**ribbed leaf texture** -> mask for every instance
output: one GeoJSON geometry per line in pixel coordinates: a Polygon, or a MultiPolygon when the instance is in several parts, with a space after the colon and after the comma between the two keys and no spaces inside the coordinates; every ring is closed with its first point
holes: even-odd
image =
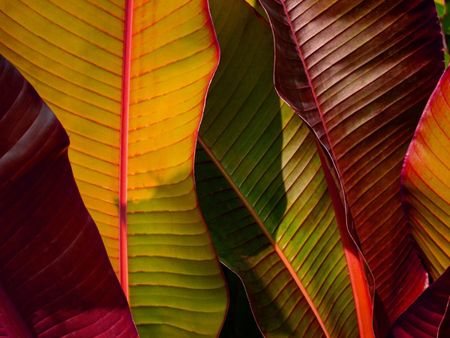
{"type": "Polygon", "coordinates": [[[95,224],[84,206],[73,177],[67,154],[68,137],[60,123],[34,90],[6,59],[1,56],[0,61],[0,335],[14,338],[25,337],[91,337],[95,336],[112,337],[136,337],[137,333],[126,299],[115,275],[95,224]]]}
{"type": "Polygon", "coordinates": [[[221,259],[243,279],[257,322],[266,337],[296,336],[301,337],[342,336],[346,337],[369,336],[373,335],[370,298],[363,267],[354,244],[349,237],[344,220],[336,218],[313,134],[295,113],[278,98],[273,86],[273,46],[270,27],[254,10],[241,0],[211,1],[212,13],[222,52],[220,66],[212,84],[199,137],[201,145],[197,153],[196,176],[201,206],[221,259]]]}
{"type": "Polygon", "coordinates": [[[426,275],[413,245],[401,205],[399,177],[405,152],[424,106],[443,69],[442,38],[433,0],[415,0],[393,1],[372,0],[360,1],[334,0],[311,1],[303,0],[260,0],[269,15],[274,34],[276,53],[276,68],[275,81],[278,92],[313,129],[321,143],[325,146],[335,165],[349,214],[353,218],[363,251],[375,278],[377,292],[391,322],[415,300],[425,287],[426,275]]]}
{"type": "Polygon", "coordinates": [[[219,265],[205,225],[197,206],[193,175],[195,142],[207,90],[218,61],[218,51],[206,0],[96,1],[6,0],[0,4],[0,49],[23,73],[53,110],[69,133],[71,141],[69,156],[82,197],[98,226],[112,263],[130,300],[135,320],[143,336],[215,336],[222,324],[226,305],[226,293],[219,265]]]}
{"type": "Polygon", "coordinates": [[[413,230],[414,237],[422,250],[424,257],[433,279],[437,279],[450,265],[450,158],[449,154],[450,144],[450,72],[447,70],[440,80],[426,107],[407,152],[402,173],[402,180],[405,209],[413,230]]]}
{"type": "Polygon", "coordinates": [[[432,338],[436,337],[443,338],[450,336],[450,268],[448,268],[441,276],[438,280],[433,283],[416,301],[397,321],[392,331],[393,338],[407,338],[411,337],[418,338],[432,338]]]}

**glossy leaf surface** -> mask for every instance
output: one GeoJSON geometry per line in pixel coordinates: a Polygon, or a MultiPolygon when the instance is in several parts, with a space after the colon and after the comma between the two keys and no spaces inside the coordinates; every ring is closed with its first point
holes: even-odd
{"type": "Polygon", "coordinates": [[[0,60],[0,336],[15,337],[61,337],[65,336],[82,337],[95,336],[136,337],[137,333],[126,299],[115,275],[95,224],[84,206],[74,180],[67,155],[68,137],[60,123],[34,90],[3,56],[0,60]]]}
{"type": "Polygon", "coordinates": [[[353,219],[364,254],[374,275],[378,294],[381,298],[384,310],[392,321],[413,302],[425,287],[426,275],[414,248],[401,207],[399,178],[404,154],[423,108],[443,69],[442,40],[434,3],[430,0],[398,1],[364,1],[326,0],[314,2],[298,0],[260,0],[268,13],[273,28],[276,47],[276,87],[281,95],[313,129],[320,141],[327,149],[336,167],[349,213],[353,219]]]}
{"type": "Polygon", "coordinates": [[[450,337],[450,331],[450,267],[442,275],[438,280],[433,283],[397,321],[392,331],[392,336],[396,338],[403,338],[410,337],[419,338],[450,337]]]}
{"type": "Polygon", "coordinates": [[[10,0],[1,2],[0,51],[19,68],[53,110],[68,131],[71,141],[69,156],[82,197],[98,226],[116,272],[120,274],[124,290],[129,292],[135,320],[142,334],[153,336],[209,336],[217,334],[223,319],[226,302],[226,292],[218,263],[197,204],[192,171],[196,136],[208,86],[218,61],[218,52],[211,24],[206,0],[156,1],[91,1],[10,0]]]}
{"type": "Polygon", "coordinates": [[[423,253],[432,277],[436,280],[450,265],[450,158],[449,154],[450,144],[450,72],[447,70],[440,80],[426,107],[407,152],[402,173],[403,194],[405,209],[413,230],[413,234],[423,253]]]}
{"type": "Polygon", "coordinates": [[[313,135],[288,106],[280,101],[273,87],[272,74],[273,45],[269,25],[241,0],[223,1],[211,1],[212,12],[221,48],[221,63],[212,84],[199,137],[201,147],[197,153],[196,174],[201,206],[221,259],[243,280],[259,325],[265,336],[271,337],[290,336],[343,336],[350,337],[359,335],[358,316],[362,316],[363,336],[370,336],[372,332],[370,301],[362,265],[345,228],[341,228],[336,219],[313,135]],[[354,303],[361,307],[358,314],[354,303]]]}

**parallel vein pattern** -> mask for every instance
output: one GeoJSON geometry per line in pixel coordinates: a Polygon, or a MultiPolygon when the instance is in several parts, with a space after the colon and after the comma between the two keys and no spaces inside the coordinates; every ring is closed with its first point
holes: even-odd
{"type": "Polygon", "coordinates": [[[206,227],[198,208],[193,177],[194,152],[197,132],[202,114],[207,89],[218,60],[216,42],[211,30],[206,0],[168,1],[135,1],[131,77],[129,152],[128,235],[130,297],[134,318],[143,337],[210,337],[217,334],[223,319],[226,303],[224,285],[206,227]]]}
{"type": "MultiPolygon", "coordinates": [[[[222,322],[226,303],[224,284],[206,227],[198,209],[192,174],[196,136],[207,89],[218,60],[217,50],[206,0],[152,1],[135,0],[133,9],[131,62],[128,150],[128,257],[130,300],[135,319],[143,336],[215,336],[222,322]]],[[[125,1],[86,1],[20,0],[2,2],[0,9],[0,51],[17,65],[55,112],[67,129],[71,140],[69,154],[83,199],[99,228],[116,272],[119,268],[118,232],[120,141],[125,1]]]]}
{"type": "Polygon", "coordinates": [[[243,279],[256,318],[264,334],[269,337],[297,336],[302,337],[338,336],[353,337],[359,336],[354,300],[344,251],[313,135],[297,116],[286,105],[281,103],[273,88],[272,77],[273,50],[270,29],[243,1],[225,1],[211,1],[213,17],[222,50],[221,63],[217,74],[213,81],[200,132],[201,147],[197,151],[196,174],[201,206],[221,259],[243,279]]]}
{"type": "Polygon", "coordinates": [[[401,207],[399,191],[399,178],[403,157],[420,114],[443,68],[441,35],[433,2],[429,0],[399,1],[353,1],[261,0],[271,20],[276,44],[276,86],[282,96],[314,130],[319,139],[327,148],[337,168],[349,208],[365,254],[376,281],[377,290],[390,319],[394,320],[423,290],[426,276],[408,235],[407,226],[401,207]]]}
{"type": "Polygon", "coordinates": [[[450,157],[448,151],[450,147],[450,74],[447,70],[439,82],[428,103],[422,116],[406,156],[402,173],[403,195],[408,217],[412,225],[414,237],[421,248],[433,279],[437,279],[450,265],[450,157]]]}
{"type": "Polygon", "coordinates": [[[7,331],[9,337],[120,337],[127,338],[136,337],[137,333],[125,298],[109,261],[98,230],[83,204],[74,180],[67,155],[68,137],[60,123],[34,90],[2,56],[0,60],[0,306],[0,335],[4,336],[7,331]]]}
{"type": "Polygon", "coordinates": [[[444,338],[450,336],[450,267],[440,276],[440,278],[434,282],[398,320],[393,327],[392,334],[393,338],[407,338],[411,337],[418,338],[444,338]]]}
{"type": "Polygon", "coordinates": [[[124,10],[111,3],[102,0],[96,3],[79,1],[20,0],[18,1],[3,1],[0,10],[0,52],[15,64],[55,113],[68,132],[71,141],[69,156],[76,180],[86,206],[97,224],[115,270],[118,271],[118,212],[119,134],[120,128],[123,22],[124,10]]]}

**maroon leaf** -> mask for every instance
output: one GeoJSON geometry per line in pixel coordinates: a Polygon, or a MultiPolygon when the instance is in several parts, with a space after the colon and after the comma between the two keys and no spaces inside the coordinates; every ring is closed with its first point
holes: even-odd
{"type": "Polygon", "coordinates": [[[260,0],[268,13],[274,33],[276,52],[276,70],[275,83],[280,94],[312,128],[332,158],[341,184],[345,201],[359,237],[362,249],[374,274],[377,292],[391,322],[421,294],[426,282],[426,274],[415,250],[401,206],[399,177],[403,158],[421,112],[443,69],[442,43],[439,24],[432,0],[384,1],[379,0],[345,1],[260,0]]]}
{"type": "Polygon", "coordinates": [[[446,272],[421,295],[417,300],[397,321],[392,331],[392,335],[397,338],[410,337],[418,338],[435,337],[450,337],[450,333],[448,325],[450,318],[450,311],[449,306],[450,298],[450,268],[447,268],[446,272]]]}
{"type": "Polygon", "coordinates": [[[97,229],[83,204],[73,177],[67,154],[69,140],[62,126],[33,89],[3,56],[0,60],[0,319],[0,336],[8,332],[10,337],[60,337],[68,335],[75,337],[135,337],[137,333],[125,298],[111,266],[97,229]]]}

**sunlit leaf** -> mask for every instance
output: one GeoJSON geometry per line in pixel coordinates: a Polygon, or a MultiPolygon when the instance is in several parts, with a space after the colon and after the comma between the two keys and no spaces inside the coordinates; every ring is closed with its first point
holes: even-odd
{"type": "Polygon", "coordinates": [[[221,259],[243,279],[257,321],[264,335],[270,337],[373,336],[371,302],[362,262],[345,226],[342,215],[336,219],[314,136],[296,114],[278,98],[273,86],[273,45],[270,27],[242,0],[218,1],[211,1],[213,18],[221,47],[221,63],[212,84],[199,137],[201,145],[197,153],[196,174],[201,206],[221,259]]]}
{"type": "Polygon", "coordinates": [[[19,68],[53,110],[67,130],[71,141],[69,153],[76,181],[84,201],[99,228],[112,263],[121,280],[124,289],[129,294],[135,320],[143,336],[215,336],[221,326],[226,306],[226,292],[218,263],[197,204],[192,171],[196,136],[208,86],[218,61],[218,50],[211,24],[206,0],[94,1],[6,0],[0,4],[0,51],[19,68]]]}
{"type": "Polygon", "coordinates": [[[413,234],[423,253],[432,277],[436,280],[450,265],[450,158],[449,154],[450,144],[450,72],[447,70],[439,82],[424,111],[406,156],[402,173],[403,192],[405,209],[413,230],[413,234]]]}
{"type": "Polygon", "coordinates": [[[445,0],[434,0],[436,6],[437,12],[439,17],[442,18],[447,14],[447,10],[445,0]]]}

